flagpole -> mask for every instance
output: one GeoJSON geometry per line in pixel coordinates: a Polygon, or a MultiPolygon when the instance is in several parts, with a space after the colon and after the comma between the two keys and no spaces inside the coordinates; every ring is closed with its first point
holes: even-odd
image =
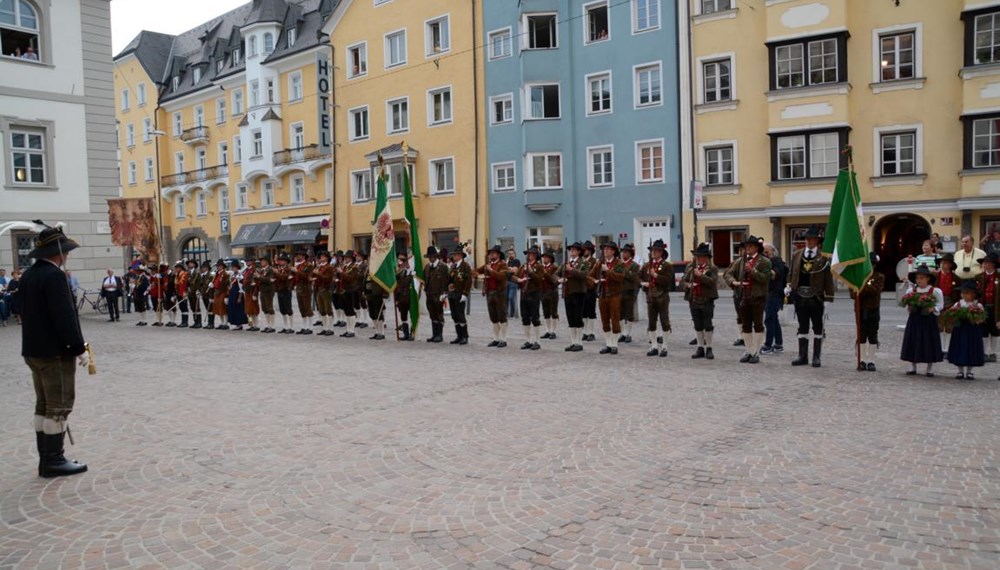
{"type": "MultiPolygon", "coordinates": [[[[854,306],[856,331],[855,338],[856,368],[861,365],[861,310],[860,306],[861,294],[861,288],[854,294],[854,306]]],[[[844,151],[847,155],[848,164],[850,176],[850,190],[852,193],[854,189],[855,173],[853,159],[853,148],[849,144],[844,151]]]]}

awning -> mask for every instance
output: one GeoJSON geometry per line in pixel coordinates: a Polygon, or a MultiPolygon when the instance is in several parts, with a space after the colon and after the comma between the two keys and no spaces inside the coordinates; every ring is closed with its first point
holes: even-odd
{"type": "Polygon", "coordinates": [[[268,242],[269,245],[283,245],[314,244],[320,232],[320,223],[312,223],[291,225],[281,225],[268,242]]]}
{"type": "Polygon", "coordinates": [[[269,223],[243,224],[233,237],[231,247],[253,247],[267,245],[274,234],[276,229],[280,226],[280,222],[273,222],[269,223]]]}

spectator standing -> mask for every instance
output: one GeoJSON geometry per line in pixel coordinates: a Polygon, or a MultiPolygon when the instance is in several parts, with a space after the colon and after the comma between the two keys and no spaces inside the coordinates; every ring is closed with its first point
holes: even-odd
{"type": "Polygon", "coordinates": [[[119,299],[124,293],[124,284],[121,278],[115,275],[113,269],[109,268],[103,281],[100,294],[106,299],[109,313],[109,322],[115,322],[120,321],[119,303],[119,299]]]}
{"type": "Polygon", "coordinates": [[[987,255],[992,254],[1000,255],[1000,230],[994,230],[994,231],[985,235],[980,242],[980,246],[987,255]]]}
{"type": "Polygon", "coordinates": [[[507,293],[508,317],[513,318],[517,317],[518,307],[518,298],[519,284],[517,281],[517,276],[521,263],[516,256],[516,251],[511,247],[507,252],[507,258],[506,262],[508,270],[507,293]]]}
{"type": "Polygon", "coordinates": [[[944,247],[942,242],[938,233],[933,233],[930,239],[932,246],[934,252],[939,253],[943,252],[944,247]]]}
{"type": "Polygon", "coordinates": [[[74,307],[77,307],[77,303],[80,286],[78,279],[73,275],[70,270],[65,271],[67,282],[71,292],[74,305],[74,307]]]}
{"type": "Polygon", "coordinates": [[[7,303],[9,312],[15,317],[17,324],[21,324],[20,309],[20,280],[21,272],[15,268],[12,273],[11,278],[7,285],[6,289],[7,303]]]}
{"type": "Polygon", "coordinates": [[[8,282],[5,269],[0,268],[0,326],[6,326],[10,316],[6,289],[8,282]]]}
{"type": "Polygon", "coordinates": [[[910,255],[907,259],[909,272],[914,272],[916,268],[922,265],[928,267],[932,272],[937,273],[940,269],[940,256],[934,248],[933,241],[929,239],[922,243],[922,252],[916,256],[910,255]]]}
{"type": "Polygon", "coordinates": [[[783,335],[779,318],[779,314],[784,306],[785,298],[784,289],[787,283],[787,266],[781,258],[773,244],[766,244],[764,248],[765,254],[771,261],[772,267],[767,299],[765,307],[765,328],[766,332],[765,343],[761,350],[761,354],[778,354],[783,353],[783,335]]]}
{"type": "Polygon", "coordinates": [[[974,247],[973,239],[971,235],[964,235],[961,239],[961,248],[954,254],[957,276],[963,281],[974,279],[982,273],[983,269],[979,260],[987,256],[983,250],[974,247]]]}

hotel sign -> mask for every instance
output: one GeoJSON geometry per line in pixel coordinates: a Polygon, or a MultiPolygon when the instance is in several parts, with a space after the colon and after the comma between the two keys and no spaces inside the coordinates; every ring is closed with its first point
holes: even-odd
{"type": "Polygon", "coordinates": [[[324,53],[318,53],[316,66],[317,72],[317,115],[319,138],[319,149],[322,155],[329,155],[332,149],[331,132],[331,106],[330,102],[331,80],[331,64],[324,53]]]}

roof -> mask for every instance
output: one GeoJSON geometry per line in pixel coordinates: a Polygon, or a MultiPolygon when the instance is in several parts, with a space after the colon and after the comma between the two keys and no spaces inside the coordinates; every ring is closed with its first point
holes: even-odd
{"type": "Polygon", "coordinates": [[[245,26],[261,23],[272,23],[280,28],[272,53],[266,58],[265,64],[319,45],[316,32],[321,29],[325,18],[342,0],[253,0],[177,36],[142,31],[114,60],[134,53],[152,79],[161,85],[160,103],[176,99],[210,86],[218,79],[241,72],[245,69],[246,50],[240,32],[245,26]],[[295,28],[295,45],[288,46],[288,30],[295,28]],[[239,61],[234,64],[232,53],[237,48],[243,49],[239,61]],[[193,70],[196,66],[201,68],[199,81],[195,84],[193,70]],[[174,77],[180,78],[178,87],[175,91],[171,85],[174,77]]]}

